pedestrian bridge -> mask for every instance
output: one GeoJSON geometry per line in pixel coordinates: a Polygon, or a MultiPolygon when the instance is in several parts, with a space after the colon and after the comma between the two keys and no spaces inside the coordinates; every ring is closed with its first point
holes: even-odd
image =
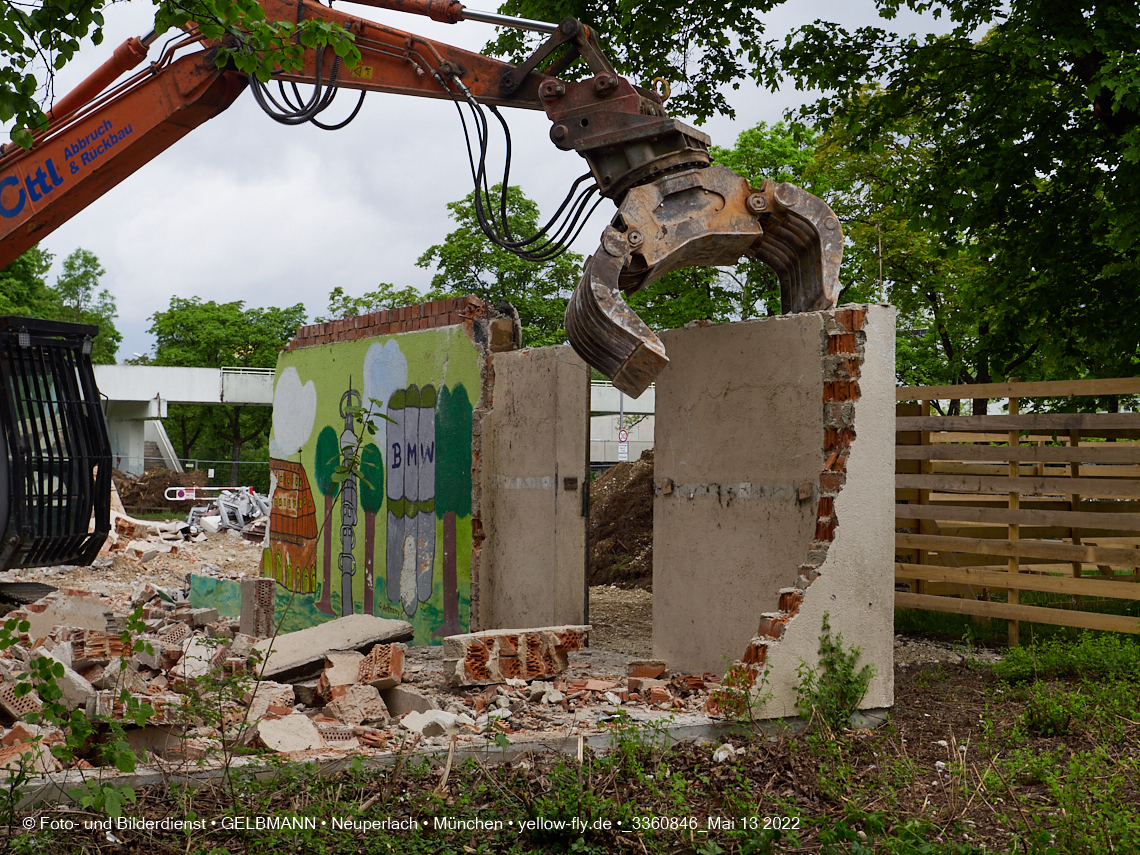
{"type": "MultiPolygon", "coordinates": [[[[148,465],[161,465],[181,471],[181,463],[159,420],[166,417],[168,404],[251,406],[273,406],[274,369],[237,367],[196,368],[143,365],[95,365],[96,384],[107,401],[106,410],[116,468],[140,475],[148,465]],[[154,443],[148,455],[147,443],[154,443]]],[[[617,414],[631,418],[642,417],[630,430],[630,456],[635,458],[653,443],[652,426],[656,391],[652,386],[637,399],[624,395],[609,382],[592,382],[591,387],[591,458],[597,463],[617,461],[617,414]]]]}
{"type": "Polygon", "coordinates": [[[213,368],[194,368],[139,365],[96,365],[93,370],[101,394],[107,399],[106,410],[115,468],[134,474],[141,474],[147,466],[162,465],[181,472],[181,463],[159,419],[166,418],[169,403],[182,404],[248,406],[273,406],[274,369],[233,367],[213,368]],[[149,442],[155,445],[148,452],[149,442]]]}

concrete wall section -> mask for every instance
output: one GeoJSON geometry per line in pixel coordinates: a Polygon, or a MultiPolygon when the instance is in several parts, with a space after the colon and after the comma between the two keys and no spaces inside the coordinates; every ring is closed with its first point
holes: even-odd
{"type": "Polygon", "coordinates": [[[587,432],[590,400],[588,368],[568,345],[498,354],[494,358],[494,405],[481,421],[482,516],[484,539],[478,561],[479,599],[472,623],[481,629],[586,623],[586,523],[584,501],[587,479],[587,432]]]}
{"type": "MultiPolygon", "coordinates": [[[[827,611],[833,634],[841,632],[845,644],[863,648],[860,663],[871,663],[877,672],[860,707],[865,710],[893,706],[894,496],[894,452],[895,320],[893,307],[869,306],[861,328],[851,333],[829,322],[827,339],[833,350],[845,350],[847,340],[855,344],[860,367],[851,426],[845,428],[832,421],[828,431],[852,433],[845,469],[840,469],[841,450],[831,467],[846,474],[841,484],[835,486],[833,521],[824,520],[823,527],[833,529],[834,537],[814,580],[807,585],[811,572],[799,582],[804,597],[778,638],[767,647],[768,688],[774,695],[765,712],[766,717],[795,715],[795,688],[800,660],[816,663],[822,617],[827,611]]],[[[852,354],[834,354],[825,359],[825,370],[841,371],[852,354]]],[[[828,460],[845,441],[841,436],[827,453],[828,460]]],[[[831,412],[844,410],[842,400],[831,404],[831,412]]],[[[784,596],[784,606],[793,606],[795,597],[784,596]]]]}
{"type": "Polygon", "coordinates": [[[822,316],[813,314],[784,316],[760,321],[667,331],[662,337],[671,362],[657,381],[654,534],[654,655],[666,659],[673,671],[722,673],[755,632],[759,613],[774,608],[773,592],[794,583],[814,531],[820,460],[822,378],[818,367],[822,316]]]}
{"type": "Polygon", "coordinates": [[[662,336],[672,362],[658,379],[654,531],[654,651],[676,670],[725,672],[735,661],[734,676],[750,684],[766,665],[774,698],[765,714],[785,715],[794,711],[795,670],[801,659],[815,663],[822,612],[830,611],[832,628],[843,632],[846,643],[861,646],[880,674],[863,704],[866,709],[891,703],[893,534],[893,311],[883,307],[857,307],[829,312],[782,316],[734,324],[669,331],[662,336]]]}

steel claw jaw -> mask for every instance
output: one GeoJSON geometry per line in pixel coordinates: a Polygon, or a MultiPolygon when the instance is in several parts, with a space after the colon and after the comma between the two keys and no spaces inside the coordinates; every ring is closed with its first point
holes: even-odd
{"type": "Polygon", "coordinates": [[[736,264],[743,255],[755,256],[773,268],[780,282],[782,309],[785,313],[826,309],[835,306],[839,290],[838,275],[844,239],[836,217],[825,202],[795,186],[765,181],[759,191],[731,170],[715,165],[681,171],[631,189],[622,201],[617,214],[603,232],[600,249],[586,261],[583,277],[570,299],[566,313],[566,330],[570,343],[585,361],[612,379],[616,387],[635,398],[647,388],[668,363],[662,343],[623,299],[669,272],[688,266],[724,266],[736,264]]]}

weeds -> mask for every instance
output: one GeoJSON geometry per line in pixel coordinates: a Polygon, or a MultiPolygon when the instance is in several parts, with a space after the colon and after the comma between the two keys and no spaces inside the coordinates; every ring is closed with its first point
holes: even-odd
{"type": "Polygon", "coordinates": [[[1068,643],[1055,639],[1010,649],[1002,660],[994,666],[994,675],[1009,683],[1016,683],[1039,679],[1079,676],[1094,677],[1099,680],[1129,680],[1140,683],[1140,644],[1130,638],[1114,634],[1096,634],[1085,632],[1074,642],[1068,643]]]}
{"type": "Polygon", "coordinates": [[[825,612],[822,621],[819,651],[819,671],[802,661],[797,671],[800,680],[797,690],[796,706],[801,715],[810,719],[817,719],[833,732],[841,732],[849,726],[851,716],[858,708],[875,673],[875,667],[869,663],[858,669],[857,664],[862,652],[858,647],[844,649],[842,633],[832,637],[829,621],[829,613],[825,612]]]}

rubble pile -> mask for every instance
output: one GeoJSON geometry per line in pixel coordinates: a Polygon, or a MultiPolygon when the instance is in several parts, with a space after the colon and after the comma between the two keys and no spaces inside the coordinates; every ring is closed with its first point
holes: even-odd
{"type": "Polygon", "coordinates": [[[150,562],[160,554],[178,555],[179,546],[188,541],[199,543],[205,542],[206,537],[198,528],[180,522],[153,522],[139,520],[111,511],[112,525],[101,554],[122,554],[143,564],[150,562]]]}
{"type": "MultiPolygon", "coordinates": [[[[127,742],[151,764],[222,761],[225,749],[239,747],[310,757],[317,753],[393,751],[406,743],[445,746],[453,741],[483,744],[505,734],[513,741],[545,738],[554,733],[599,731],[612,720],[675,714],[703,716],[715,676],[669,675],[665,662],[636,659],[622,666],[625,673],[597,676],[589,660],[592,652],[584,648],[589,626],[535,628],[453,636],[440,648],[406,648],[413,629],[406,622],[355,614],[269,640],[240,633],[238,620],[220,618],[215,608],[192,608],[181,596],[142,582],[127,602],[64,589],[8,615],[31,625],[10,649],[0,652],[0,736],[0,769],[23,756],[38,773],[58,772],[60,764],[49,749],[66,738],[58,728],[31,725],[21,720],[43,705],[37,694],[16,692],[19,676],[39,655],[55,659],[58,686],[67,709],[122,722],[127,742]],[[126,606],[140,607],[145,630],[137,639],[123,634],[129,620],[126,606]],[[495,663],[492,669],[467,667],[475,660],[495,663]]],[[[94,748],[72,764],[87,768],[102,761],[94,748]]]]}
{"type": "Polygon", "coordinates": [[[174,487],[205,487],[208,482],[207,473],[198,469],[180,473],[162,468],[155,468],[145,472],[139,477],[117,470],[113,470],[112,479],[125,510],[131,513],[155,513],[169,511],[180,516],[185,510],[185,502],[166,499],[167,488],[174,487]]]}
{"type": "Polygon", "coordinates": [[[614,585],[623,588],[652,589],[653,497],[654,458],[652,449],[646,449],[636,461],[619,463],[602,473],[590,486],[589,539],[589,586],[614,585]]]}

